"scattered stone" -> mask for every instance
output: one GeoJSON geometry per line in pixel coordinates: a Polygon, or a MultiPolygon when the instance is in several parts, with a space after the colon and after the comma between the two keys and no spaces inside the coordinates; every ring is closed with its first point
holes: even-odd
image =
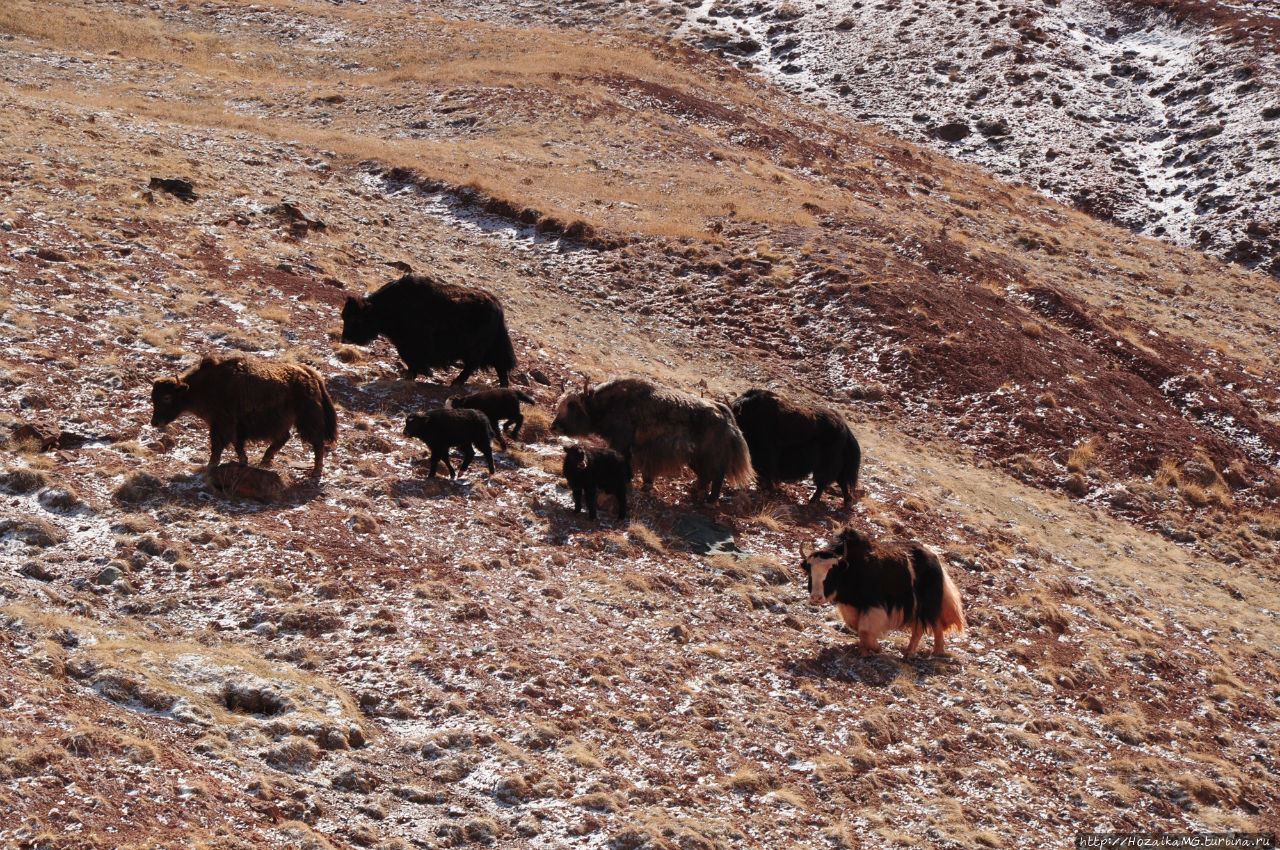
{"type": "Polygon", "coordinates": [[[731,530],[703,516],[696,514],[685,514],[678,517],[672,527],[672,532],[678,537],[688,543],[691,551],[701,555],[730,554],[742,554],[742,550],[736,545],[731,530]]]}
{"type": "Polygon", "coordinates": [[[163,191],[184,201],[191,202],[196,200],[198,196],[194,193],[192,181],[181,178],[162,178],[154,176],[150,178],[149,189],[163,191]]]}
{"type": "Polygon", "coordinates": [[[103,586],[110,585],[122,578],[123,574],[119,568],[112,566],[108,566],[99,572],[94,579],[94,583],[103,586]]]}
{"type": "Polygon", "coordinates": [[[971,133],[971,129],[967,122],[960,121],[958,122],[952,122],[936,127],[931,130],[931,134],[936,138],[949,143],[953,143],[961,141],[971,133]]]}
{"type": "Polygon", "coordinates": [[[278,501],[285,491],[285,483],[279,474],[271,470],[232,462],[219,465],[209,476],[210,487],[226,496],[244,498],[266,503],[278,501]]]}

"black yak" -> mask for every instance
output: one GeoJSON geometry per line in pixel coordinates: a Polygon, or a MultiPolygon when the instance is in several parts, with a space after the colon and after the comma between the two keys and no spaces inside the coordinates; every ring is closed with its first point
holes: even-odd
{"type": "Polygon", "coordinates": [[[827,408],[800,404],[763,389],[752,389],[732,402],[731,408],[750,449],[751,459],[761,489],[772,490],[779,481],[797,481],[812,474],[816,490],[808,502],[818,503],[829,484],[836,483],[840,488],[845,506],[852,503],[852,490],[856,487],[861,461],[861,448],[849,427],[836,412],[827,408]]]}
{"type": "Polygon", "coordinates": [[[950,630],[963,631],[966,625],[958,589],[942,565],[937,555],[921,544],[907,541],[873,542],[867,535],[847,527],[833,539],[828,547],[807,555],[801,550],[812,604],[834,603],[846,625],[858,635],[861,655],[881,651],[877,640],[885,631],[910,628],[911,636],[903,657],[912,658],[925,631],[933,631],[935,655],[945,656],[944,634],[950,630]]]}
{"type": "Polygon", "coordinates": [[[362,297],[348,297],[342,310],[344,342],[365,346],[383,334],[393,343],[411,376],[430,373],[433,368],[447,368],[460,360],[464,369],[452,383],[460,386],[478,369],[492,367],[497,372],[500,384],[505,387],[516,362],[501,303],[494,295],[486,290],[442,282],[425,275],[407,274],[362,297]]]}
{"type": "Polygon", "coordinates": [[[430,454],[430,466],[429,477],[435,476],[438,463],[442,461],[453,479],[466,470],[474,457],[473,446],[481,451],[486,460],[491,476],[495,471],[491,443],[495,436],[487,417],[480,411],[465,409],[458,410],[443,408],[408,415],[403,434],[418,439],[427,444],[430,454]],[[456,472],[449,461],[449,450],[456,447],[461,451],[462,461],[456,472]]]}
{"type": "Polygon", "coordinates": [[[687,464],[698,477],[694,489],[697,494],[709,488],[708,502],[718,500],[725,480],[732,486],[744,486],[754,476],[747,445],[727,405],[702,399],[682,392],[663,388],[644,378],[618,378],[578,392],[566,392],[558,401],[552,430],[572,436],[597,433],[614,449],[630,457],[647,490],[655,476],[673,474],[687,464]]]}
{"type": "Polygon", "coordinates": [[[447,403],[449,407],[459,409],[467,408],[481,411],[489,418],[501,447],[505,450],[506,446],[500,422],[506,419],[509,436],[516,437],[523,424],[524,418],[520,410],[520,403],[536,404],[534,398],[524,392],[509,388],[502,388],[482,391],[466,395],[456,395],[449,398],[447,403]]]}
{"type": "Polygon", "coordinates": [[[566,448],[562,471],[574,497],[574,512],[580,512],[585,502],[590,519],[597,519],[597,492],[601,491],[615,497],[617,504],[617,515],[619,520],[625,519],[627,512],[627,490],[632,474],[630,462],[623,454],[608,448],[571,445],[566,448]]]}
{"type": "Polygon", "coordinates": [[[204,420],[210,427],[211,452],[208,469],[214,471],[227,444],[233,445],[240,463],[248,465],[244,444],[249,440],[270,440],[261,464],[268,465],[289,438],[291,429],[314,448],[314,477],[321,477],[325,452],[336,444],[337,422],[335,410],[321,375],[310,366],[271,362],[246,355],[223,358],[204,357],[196,368],[177,379],[157,379],[152,386],[153,427],[162,428],[187,411],[204,420]]]}

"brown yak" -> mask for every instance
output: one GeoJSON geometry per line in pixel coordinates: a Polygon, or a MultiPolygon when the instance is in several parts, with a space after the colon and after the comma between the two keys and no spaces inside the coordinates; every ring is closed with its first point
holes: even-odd
{"type": "Polygon", "coordinates": [[[210,428],[211,451],[208,469],[215,469],[227,444],[233,445],[240,462],[247,465],[245,442],[251,440],[270,440],[261,464],[269,465],[295,427],[300,437],[314,448],[313,476],[320,479],[325,452],[336,444],[337,430],[336,412],[320,374],[310,366],[273,362],[250,356],[233,356],[224,358],[204,357],[197,367],[179,378],[157,379],[152,386],[153,427],[163,428],[187,411],[206,421],[210,428]]]}

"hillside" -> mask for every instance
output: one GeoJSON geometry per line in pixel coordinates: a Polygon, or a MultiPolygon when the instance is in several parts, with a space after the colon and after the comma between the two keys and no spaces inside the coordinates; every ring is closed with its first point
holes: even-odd
{"type": "Polygon", "coordinates": [[[0,693],[0,845],[23,848],[502,847],[716,848],[1066,845],[1079,830],[1280,829],[1280,576],[1280,282],[1118,226],[799,97],[734,61],[640,31],[637,19],[684,21],[664,4],[576,4],[556,18],[537,4],[153,3],[16,0],[0,9],[0,169],[0,662],[9,687],[0,693]],[[715,506],[690,502],[684,478],[635,494],[630,524],[575,516],[559,475],[561,441],[546,431],[562,385],[633,373],[719,399],[764,385],[839,408],[866,455],[857,505],[805,507],[809,485],[786,485],[775,498],[737,489],[715,506]],[[391,347],[341,344],[341,303],[398,276],[405,267],[489,288],[503,299],[520,363],[512,381],[539,401],[492,477],[473,466],[459,482],[425,478],[422,446],[401,435],[405,414],[444,402],[452,373],[405,381],[391,347]],[[229,350],[316,366],[339,406],[340,440],[319,486],[309,480],[310,451],[294,438],[275,463],[292,485],[274,504],[221,496],[202,476],[208,429],[190,417],[152,429],[150,383],[229,350]],[[937,548],[964,595],[970,627],[946,659],[901,660],[901,632],[882,656],[862,660],[832,610],[809,606],[798,553],[846,523],[937,548]]]}

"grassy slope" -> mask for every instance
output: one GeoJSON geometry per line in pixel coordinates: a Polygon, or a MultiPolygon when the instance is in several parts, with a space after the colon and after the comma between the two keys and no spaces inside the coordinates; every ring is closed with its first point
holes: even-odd
{"type": "MultiPolygon", "coordinates": [[[[923,367],[867,370],[874,321],[823,351],[860,300],[917,317],[925,335],[958,333],[974,303],[996,315],[987,346],[1012,333],[1086,355],[1069,329],[1025,308],[1024,291],[1046,285],[1093,305],[1117,336],[1169,335],[1168,357],[1220,348],[1205,368],[1254,383],[1257,416],[1275,423],[1276,286],[1115,230],[859,127],[813,120],[762,85],[680,49],[607,37],[400,16],[388,33],[385,10],[285,3],[197,8],[65,5],[60,27],[20,2],[4,10],[6,169],[3,387],[8,425],[45,418],[98,440],[50,455],[14,440],[3,458],[73,492],[63,506],[6,483],[18,527],[4,538],[5,631],[4,808],[3,839],[52,846],[178,845],[192,835],[213,846],[473,841],[761,846],[1064,841],[1078,827],[1275,827],[1275,508],[1261,484],[1198,495],[1176,466],[1194,450],[1173,438],[1163,480],[1125,465],[1130,434],[1115,423],[1078,467],[1098,494],[1124,485],[1152,500],[1133,522],[1104,499],[1072,500],[1052,489],[1055,446],[1030,440],[1021,459],[962,438],[1023,376],[1001,373],[959,413],[927,336],[873,337],[923,367]],[[342,295],[385,281],[395,259],[493,287],[508,305],[522,362],[553,379],[634,371],[720,394],[770,379],[821,394],[853,418],[868,455],[860,520],[944,549],[969,602],[973,631],[951,663],[858,660],[791,582],[797,545],[824,536],[842,516],[743,496],[717,514],[751,554],[743,561],[689,555],[673,530],[690,508],[672,485],[639,500],[636,526],[595,528],[565,517],[553,451],[532,444],[509,455],[497,478],[460,487],[422,481],[397,424],[404,412],[447,391],[395,381],[388,352],[336,348],[331,335],[342,295]],[[193,473],[205,435],[188,421],[163,438],[146,428],[148,381],[220,346],[254,349],[319,365],[343,407],[343,441],[321,493],[302,487],[277,509],[209,499],[193,473]],[[393,194],[368,172],[371,159],[568,223],[579,219],[623,248],[569,251],[497,217],[479,230],[414,190],[393,194]],[[202,196],[194,205],[141,191],[148,176],[189,175],[202,196]],[[290,195],[329,226],[297,237],[270,205],[290,195]],[[849,382],[884,384],[889,399],[848,404],[849,382]],[[1144,530],[1163,522],[1197,529],[1189,547],[1144,530]],[[127,573],[111,592],[86,583],[109,561],[127,573]],[[921,405],[895,403],[897,380],[920,381],[921,405]]],[[[1095,399],[1062,381],[1054,410],[1095,399]]]]}

